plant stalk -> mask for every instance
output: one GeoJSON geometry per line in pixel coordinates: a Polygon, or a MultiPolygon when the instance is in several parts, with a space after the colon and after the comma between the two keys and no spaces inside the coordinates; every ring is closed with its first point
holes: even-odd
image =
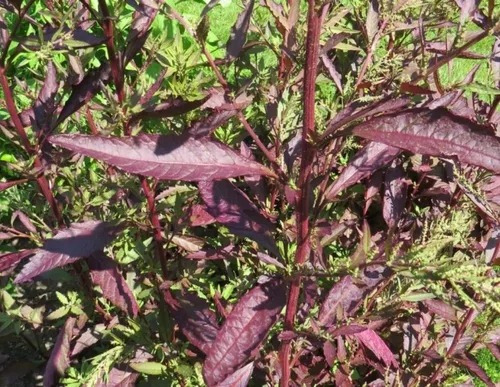
{"type": "MultiPolygon", "coordinates": [[[[297,206],[295,211],[297,230],[297,250],[295,258],[295,265],[299,266],[305,263],[310,256],[309,229],[309,205],[311,193],[310,179],[315,150],[310,141],[314,137],[315,131],[315,85],[319,55],[320,19],[320,12],[316,9],[315,0],[308,0],[308,15],[304,85],[304,92],[303,96],[304,110],[302,137],[302,154],[300,172],[298,182],[297,206]]],[[[284,327],[285,330],[293,330],[297,311],[301,284],[301,276],[291,281],[287,302],[284,327]]],[[[290,380],[290,362],[291,340],[283,340],[280,352],[280,359],[282,375],[280,382],[280,387],[288,387],[290,380]]]]}

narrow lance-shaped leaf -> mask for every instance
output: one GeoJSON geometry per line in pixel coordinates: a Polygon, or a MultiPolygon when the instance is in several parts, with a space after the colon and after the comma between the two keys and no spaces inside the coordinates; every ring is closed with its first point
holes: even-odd
{"type": "Polygon", "coordinates": [[[230,375],[223,381],[216,386],[218,387],[245,387],[247,386],[254,369],[254,363],[252,362],[239,369],[230,375]]]}
{"type": "Polygon", "coordinates": [[[29,180],[27,179],[18,179],[20,180],[16,180],[4,182],[0,182],[0,192],[4,190],[8,189],[16,185],[21,184],[29,180]]]}
{"type": "Polygon", "coordinates": [[[246,40],[246,36],[249,28],[251,16],[253,11],[254,5],[254,0],[247,0],[245,8],[242,12],[238,17],[236,22],[232,29],[231,34],[229,40],[227,44],[227,52],[226,57],[230,59],[237,58],[241,51],[243,47],[246,40]]]}
{"type": "Polygon", "coordinates": [[[464,355],[453,358],[455,359],[453,360],[461,366],[464,367],[479,378],[483,382],[489,387],[494,387],[495,385],[489,376],[471,355],[464,355]]]}
{"type": "Polygon", "coordinates": [[[28,249],[30,250],[26,250],[18,252],[13,252],[0,255],[0,273],[16,265],[23,259],[27,257],[36,253],[36,250],[28,249]]]}
{"type": "Polygon", "coordinates": [[[327,190],[325,194],[327,200],[333,200],[339,192],[367,177],[377,170],[389,164],[401,151],[397,148],[376,142],[371,142],[358,152],[352,160],[335,181],[327,190]]]}
{"type": "Polygon", "coordinates": [[[155,1],[157,0],[141,0],[133,15],[132,25],[127,40],[128,44],[125,50],[123,62],[127,64],[143,46],[149,34],[149,29],[154,19],[163,0],[155,1]]]}
{"type": "Polygon", "coordinates": [[[92,255],[86,259],[90,272],[90,276],[93,283],[101,288],[104,297],[117,307],[131,316],[136,317],[139,309],[137,302],[132,292],[127,283],[121,274],[117,263],[105,255],[101,252],[92,255]]]}
{"type": "Polygon", "coordinates": [[[85,222],[72,224],[68,229],[60,230],[54,238],[47,240],[44,244],[23,268],[15,280],[16,283],[25,282],[40,274],[57,267],[72,263],[82,258],[90,255],[103,249],[106,245],[112,241],[119,231],[119,227],[100,221],[89,221],[85,222]]]}
{"type": "Polygon", "coordinates": [[[367,329],[361,332],[353,334],[360,342],[377,356],[386,366],[391,367],[391,366],[397,368],[398,364],[392,352],[385,343],[378,335],[376,332],[371,329],[367,329]]]}
{"type": "Polygon", "coordinates": [[[51,128],[52,117],[57,107],[55,99],[59,87],[57,80],[55,67],[53,63],[49,62],[47,69],[47,76],[33,107],[34,117],[32,124],[35,130],[44,134],[47,134],[51,128]]]}
{"type": "Polygon", "coordinates": [[[270,250],[273,254],[278,255],[276,244],[271,236],[274,226],[259,210],[242,191],[230,182],[226,180],[220,181],[207,181],[199,182],[198,185],[201,196],[207,207],[207,212],[215,218],[220,223],[228,227],[231,232],[239,236],[251,238],[264,247],[270,250]]]}
{"type": "Polygon", "coordinates": [[[69,366],[70,343],[73,333],[73,329],[77,319],[73,317],[68,317],[57,338],[44,372],[43,385],[45,387],[51,387],[56,385],[59,378],[64,375],[65,371],[69,366]]]}
{"type": "Polygon", "coordinates": [[[108,63],[104,63],[99,68],[89,72],[78,85],[74,86],[71,94],[64,106],[57,120],[56,125],[57,126],[72,114],[78,110],[93,98],[101,89],[102,85],[110,81],[111,77],[111,71],[108,63]]]}
{"type": "Polygon", "coordinates": [[[170,100],[147,108],[144,110],[134,115],[130,118],[130,122],[133,123],[139,120],[149,118],[158,118],[173,117],[184,114],[188,112],[198,108],[205,102],[207,98],[204,98],[200,100],[190,101],[186,101],[182,99],[178,98],[174,98],[170,100]]]}
{"type": "Polygon", "coordinates": [[[240,299],[231,312],[220,329],[204,363],[203,370],[203,375],[208,386],[214,386],[223,381],[241,367],[253,356],[268,333],[277,320],[280,313],[286,302],[286,287],[280,279],[273,279],[253,288],[240,299]]]}
{"type": "Polygon", "coordinates": [[[102,161],[122,169],[127,172],[168,180],[199,181],[203,180],[222,179],[246,175],[274,175],[269,169],[259,163],[251,161],[241,156],[224,144],[206,139],[194,139],[185,135],[180,136],[172,135],[141,135],[133,137],[110,137],[75,135],[57,135],[50,138],[51,143],[102,161]]]}
{"type": "Polygon", "coordinates": [[[215,313],[210,310],[206,302],[193,293],[189,292],[175,297],[168,289],[163,292],[165,302],[182,332],[186,336],[190,343],[197,347],[204,353],[208,353],[219,329],[217,322],[215,313]]]}
{"type": "Polygon", "coordinates": [[[385,177],[385,189],[383,201],[383,217],[389,227],[392,228],[396,226],[404,211],[406,203],[407,193],[407,185],[404,179],[404,171],[400,163],[394,162],[387,171],[385,177]]]}
{"type": "Polygon", "coordinates": [[[455,117],[442,109],[430,111],[417,109],[397,114],[387,115],[371,119],[353,129],[355,135],[420,154],[441,157],[457,157],[459,161],[469,164],[476,165],[495,172],[500,172],[500,138],[484,133],[478,125],[470,121],[455,117]]]}

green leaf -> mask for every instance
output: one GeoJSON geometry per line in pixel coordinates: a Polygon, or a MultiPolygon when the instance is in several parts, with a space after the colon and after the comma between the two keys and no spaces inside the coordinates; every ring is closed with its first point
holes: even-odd
{"type": "Polygon", "coordinates": [[[160,363],[156,362],[144,362],[142,363],[130,363],[129,366],[136,371],[143,374],[152,375],[160,375],[166,372],[166,366],[160,363]]]}

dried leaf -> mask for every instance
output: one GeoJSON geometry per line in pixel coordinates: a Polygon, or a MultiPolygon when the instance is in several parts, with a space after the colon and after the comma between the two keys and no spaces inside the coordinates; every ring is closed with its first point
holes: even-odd
{"type": "Polygon", "coordinates": [[[327,200],[333,200],[339,192],[366,177],[370,175],[377,170],[385,166],[393,160],[401,151],[397,148],[377,142],[371,142],[358,152],[348,165],[341,173],[334,183],[327,189],[325,196],[327,200]]]}
{"type": "Polygon", "coordinates": [[[131,316],[136,317],[138,313],[139,307],[135,298],[125,279],[121,276],[119,265],[105,255],[101,252],[92,255],[86,259],[90,272],[90,276],[93,283],[99,286],[102,291],[104,297],[117,307],[131,316]]]}
{"type": "Polygon", "coordinates": [[[242,191],[227,180],[220,181],[199,182],[198,185],[201,196],[207,207],[207,211],[211,215],[220,223],[228,227],[231,232],[239,236],[250,238],[271,251],[274,255],[280,256],[271,233],[274,229],[274,225],[267,219],[242,191]]]}
{"type": "Polygon", "coordinates": [[[378,0],[370,0],[369,3],[366,19],[366,29],[368,40],[371,43],[379,29],[379,19],[380,5],[378,0]]]}
{"type": "Polygon", "coordinates": [[[413,110],[374,118],[354,128],[353,133],[361,137],[380,142],[416,153],[439,157],[457,157],[459,161],[478,166],[496,172],[500,172],[500,139],[484,133],[475,123],[453,116],[444,110],[440,109],[435,111],[421,110],[413,110]]]}
{"type": "Polygon", "coordinates": [[[237,58],[241,52],[246,40],[246,36],[250,25],[250,21],[254,6],[255,0],[247,0],[244,10],[240,13],[234,26],[233,26],[229,40],[227,44],[226,52],[226,58],[231,60],[237,58]]]}
{"type": "Polygon", "coordinates": [[[189,292],[175,296],[167,289],[163,293],[165,302],[182,332],[191,343],[205,353],[209,352],[213,341],[215,340],[219,327],[217,323],[216,316],[214,312],[210,310],[207,303],[193,293],[189,292]]]}
{"type": "Polygon", "coordinates": [[[101,160],[128,172],[168,180],[201,181],[201,180],[220,179],[245,175],[274,174],[268,169],[262,165],[244,158],[225,145],[206,139],[194,139],[187,136],[163,135],[141,135],[133,137],[108,137],[77,135],[58,135],[50,137],[50,141],[55,145],[61,146],[73,151],[101,160]]]}
{"type": "Polygon", "coordinates": [[[214,386],[223,381],[246,363],[254,354],[276,321],[286,301],[286,289],[283,282],[278,279],[273,279],[265,283],[257,285],[240,299],[231,312],[220,329],[208,354],[203,367],[203,376],[208,386],[214,386]]]}
{"type": "Polygon", "coordinates": [[[29,281],[34,277],[44,272],[76,261],[101,250],[114,239],[120,228],[101,221],[88,221],[80,223],[74,223],[67,229],[60,230],[55,237],[46,241],[43,245],[23,268],[14,281],[18,283],[29,281]]]}
{"type": "Polygon", "coordinates": [[[73,334],[73,329],[77,319],[73,317],[68,317],[57,338],[46,366],[43,379],[43,387],[51,387],[56,385],[59,377],[63,376],[69,365],[70,342],[73,334]]]}

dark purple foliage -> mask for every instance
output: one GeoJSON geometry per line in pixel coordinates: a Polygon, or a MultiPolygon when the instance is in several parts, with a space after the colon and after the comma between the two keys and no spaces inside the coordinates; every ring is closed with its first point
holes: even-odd
{"type": "Polygon", "coordinates": [[[232,29],[231,34],[229,40],[227,44],[227,52],[226,57],[232,59],[237,58],[239,55],[244,45],[246,40],[246,36],[250,25],[250,21],[254,6],[255,0],[246,0],[245,8],[242,12],[238,17],[236,22],[232,29]]]}
{"type": "Polygon", "coordinates": [[[100,252],[92,255],[86,259],[89,268],[91,280],[94,284],[99,286],[102,291],[104,297],[117,307],[125,312],[130,316],[136,317],[139,309],[139,307],[131,290],[120,272],[120,267],[115,261],[109,258],[104,254],[100,252]]]}
{"type": "Polygon", "coordinates": [[[21,251],[8,253],[0,255],[0,273],[7,270],[12,267],[16,265],[23,259],[27,257],[36,253],[36,250],[32,249],[21,251]]]}
{"type": "Polygon", "coordinates": [[[371,142],[356,154],[352,161],[344,169],[336,180],[326,191],[325,196],[327,200],[333,200],[339,192],[358,182],[362,179],[369,176],[378,169],[383,167],[390,163],[401,151],[397,148],[376,142],[371,142]]]}
{"type": "Polygon", "coordinates": [[[245,387],[247,386],[253,371],[254,367],[254,362],[252,362],[239,369],[230,375],[223,381],[215,385],[218,387],[245,387]]]}
{"type": "Polygon", "coordinates": [[[227,146],[217,142],[206,139],[195,139],[185,136],[163,135],[141,135],[134,137],[106,137],[75,135],[57,135],[50,138],[51,143],[88,156],[101,160],[128,172],[168,180],[200,181],[205,180],[226,178],[245,175],[269,175],[273,173],[262,165],[244,158],[227,146]]]}
{"type": "Polygon", "coordinates": [[[221,382],[243,365],[252,357],[276,321],[282,308],[285,304],[285,287],[283,281],[276,279],[271,280],[256,286],[242,297],[235,306],[221,327],[210,350],[204,363],[203,373],[207,386],[214,386],[221,382]]]}
{"type": "Polygon", "coordinates": [[[43,383],[44,387],[49,387],[56,386],[59,378],[64,375],[65,371],[69,367],[70,343],[73,333],[73,329],[77,319],[73,317],[69,317],[61,329],[53,348],[52,349],[51,354],[46,366],[43,379],[43,383]]]}
{"type": "Polygon", "coordinates": [[[405,180],[405,171],[399,162],[395,161],[388,169],[385,175],[385,190],[383,200],[383,217],[389,227],[394,228],[400,220],[406,206],[407,192],[407,184],[405,180]]]}
{"type": "Polygon", "coordinates": [[[227,180],[220,181],[203,181],[198,183],[200,194],[207,207],[207,211],[211,215],[220,223],[228,227],[231,232],[239,236],[248,237],[254,240],[271,251],[274,255],[279,255],[274,241],[271,236],[274,225],[259,210],[241,190],[227,180]]]}
{"type": "Polygon", "coordinates": [[[213,341],[215,340],[219,327],[217,322],[215,313],[210,310],[207,303],[193,293],[187,292],[174,296],[168,289],[163,292],[165,301],[169,309],[182,332],[191,343],[205,353],[209,352],[213,341]]]}
{"type": "Polygon", "coordinates": [[[354,128],[353,133],[359,136],[416,153],[433,156],[456,158],[462,162],[482,167],[497,173],[500,172],[500,138],[485,134],[476,124],[455,117],[443,110],[439,109],[434,111],[417,110],[374,118],[354,128]]]}
{"type": "Polygon", "coordinates": [[[19,283],[28,281],[40,274],[57,267],[72,263],[82,258],[90,255],[101,250],[115,238],[120,228],[101,221],[89,221],[85,222],[72,224],[68,229],[64,229],[58,232],[55,237],[46,241],[43,245],[23,268],[16,278],[14,282],[19,283]]]}

